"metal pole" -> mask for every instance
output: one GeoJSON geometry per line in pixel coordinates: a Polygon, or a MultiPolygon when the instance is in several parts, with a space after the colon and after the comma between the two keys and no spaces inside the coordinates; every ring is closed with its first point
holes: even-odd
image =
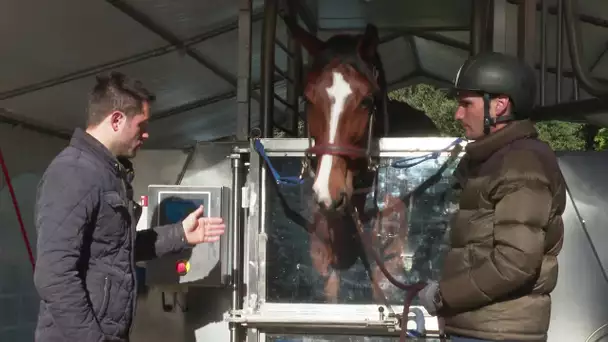
{"type": "Polygon", "coordinates": [[[132,5],[123,0],[106,0],[106,1],[132,19],[139,23],[147,29],[153,32],[168,42],[177,46],[177,49],[182,51],[187,55],[206,68],[218,77],[230,84],[236,87],[237,81],[233,74],[218,65],[213,61],[200,53],[198,50],[184,45],[184,42],[172,32],[166,29],[153,20],[149,16],[138,10],[132,5]]]}
{"type": "MultiPolygon", "coordinates": [[[[608,20],[589,15],[578,13],[574,19],[576,19],[582,23],[588,24],[602,28],[608,28],[608,20]]],[[[548,13],[556,16],[557,10],[556,6],[550,6],[548,13]]],[[[519,4],[527,0],[508,0],[509,3],[514,4],[519,4]]],[[[537,10],[541,10],[541,6],[539,3],[537,6],[537,10]]],[[[571,0],[566,0],[569,1],[571,0]]]]}
{"type": "Polygon", "coordinates": [[[563,64],[562,57],[563,49],[562,45],[563,39],[563,0],[557,0],[557,9],[556,46],[556,90],[556,97],[555,102],[556,104],[561,102],[562,86],[562,74],[563,64]]]}
{"type": "Polygon", "coordinates": [[[531,66],[535,66],[535,55],[534,53],[536,45],[536,1],[526,1],[518,5],[518,57],[531,66]]]}
{"type": "Polygon", "coordinates": [[[274,83],[275,45],[277,10],[277,0],[269,0],[265,2],[265,13],[263,30],[262,35],[261,72],[261,90],[260,113],[260,126],[262,137],[272,137],[273,133],[274,91],[274,83]]]}
{"type": "Polygon", "coordinates": [[[186,159],[182,168],[177,178],[175,183],[176,185],[180,185],[188,169],[192,163],[194,159],[196,153],[196,149],[197,145],[195,145],[189,149],[186,159]]]}
{"type": "Polygon", "coordinates": [[[3,115],[3,110],[4,109],[0,108],[0,124],[5,124],[18,127],[38,133],[54,137],[59,139],[66,140],[71,140],[71,134],[57,129],[46,127],[42,125],[32,123],[19,119],[14,118],[10,116],[3,115]]]}
{"type": "Polygon", "coordinates": [[[475,55],[484,50],[485,50],[484,44],[486,40],[484,38],[486,34],[485,29],[485,11],[486,1],[480,0],[473,0],[471,3],[471,20],[470,39],[471,45],[470,54],[475,55]]]}
{"type": "Polygon", "coordinates": [[[590,75],[590,71],[594,68],[588,69],[583,67],[581,58],[582,50],[582,40],[581,31],[576,18],[581,16],[577,15],[576,3],[571,0],[563,0],[559,1],[563,4],[563,13],[565,24],[566,36],[568,40],[568,44],[570,59],[573,71],[580,85],[591,95],[602,98],[608,93],[608,88],[605,83],[600,82],[590,75]]]}
{"type": "Polygon", "coordinates": [[[506,14],[507,16],[506,0],[493,0],[492,3],[493,7],[492,8],[493,16],[492,14],[493,30],[492,39],[493,47],[493,51],[503,53],[507,53],[507,41],[506,36],[507,25],[506,20],[507,22],[506,14]]]}
{"type": "MultiPolygon", "coordinates": [[[[308,119],[307,115],[308,109],[308,103],[306,102],[305,101],[303,110],[305,114],[304,113],[303,121],[304,119],[304,124],[303,133],[305,137],[309,136],[310,132],[309,131],[308,119]]],[[[317,28],[316,22],[315,24],[309,32],[313,35],[317,36],[318,30],[318,26],[317,28]]],[[[304,77],[306,69],[305,69],[303,63],[302,65],[302,77],[304,77]]],[[[310,61],[310,57],[309,55],[309,59],[310,61]]]]}
{"type": "MultiPolygon", "coordinates": [[[[291,81],[287,88],[287,101],[293,109],[292,114],[291,131],[295,133],[295,137],[299,136],[298,124],[299,122],[299,96],[301,93],[301,81],[303,64],[302,51],[300,44],[290,36],[288,36],[288,51],[291,56],[288,66],[288,77],[291,81]]],[[[293,17],[297,22],[297,13],[294,13],[293,6],[289,6],[289,16],[293,17]]]]}
{"type": "Polygon", "coordinates": [[[252,8],[252,0],[240,0],[238,23],[238,65],[237,88],[237,111],[236,134],[236,139],[239,141],[247,140],[250,131],[251,101],[250,90],[251,92],[251,61],[252,53],[251,49],[252,35],[252,20],[251,16],[252,8]]]}
{"type": "Polygon", "coordinates": [[[540,31],[541,29],[540,36],[540,86],[540,105],[544,107],[546,100],[546,86],[547,64],[547,27],[548,4],[547,0],[541,0],[541,4],[540,31]]]}
{"type": "MultiPolygon", "coordinates": [[[[242,310],[242,305],[241,298],[243,298],[242,291],[242,273],[243,267],[242,260],[243,234],[242,205],[241,190],[243,186],[243,163],[241,159],[241,155],[235,153],[231,155],[232,165],[232,210],[229,240],[231,243],[228,254],[228,261],[231,272],[230,286],[232,291],[231,304],[232,310],[242,310]]],[[[243,327],[236,323],[230,323],[230,342],[239,342],[243,340],[243,327]]]]}

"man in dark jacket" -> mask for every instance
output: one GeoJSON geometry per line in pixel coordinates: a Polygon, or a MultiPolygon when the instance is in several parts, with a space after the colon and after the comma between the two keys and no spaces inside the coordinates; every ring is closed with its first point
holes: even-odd
{"type": "Polygon", "coordinates": [[[34,282],[41,299],[36,342],[82,342],[127,341],[135,310],[136,290],[135,263],[185,249],[201,243],[218,241],[226,228],[221,218],[202,217],[203,207],[199,208],[179,223],[137,232],[135,228],[141,212],[140,207],[133,201],[131,183],[133,175],[129,160],[148,137],[147,128],[150,104],[154,98],[137,82],[132,82],[118,72],[106,77],[99,77],[89,99],[87,130],[76,129],[69,145],[53,160],[40,181],[36,205],[35,220],[38,235],[37,246],[37,263],[34,275],[34,282]]]}
{"type": "Polygon", "coordinates": [[[476,341],[546,341],[550,318],[551,304],[550,294],[557,283],[557,256],[561,249],[563,238],[563,224],[561,216],[565,208],[565,184],[554,153],[548,145],[540,140],[533,124],[526,116],[533,106],[536,92],[535,71],[514,57],[496,53],[483,53],[472,57],[463,64],[455,80],[455,88],[459,102],[455,117],[465,128],[467,139],[476,140],[466,146],[466,152],[455,172],[456,183],[461,192],[459,210],[451,222],[451,250],[447,253],[440,282],[430,282],[419,294],[422,303],[431,314],[436,314],[444,320],[446,333],[450,334],[453,342],[476,341]]]}

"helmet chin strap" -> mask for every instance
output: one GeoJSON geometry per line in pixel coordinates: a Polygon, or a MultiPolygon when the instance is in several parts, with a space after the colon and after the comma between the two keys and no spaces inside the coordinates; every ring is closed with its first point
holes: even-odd
{"type": "Polygon", "coordinates": [[[504,115],[495,119],[490,116],[490,96],[487,92],[483,94],[484,106],[484,134],[486,135],[490,134],[491,127],[495,126],[500,123],[504,123],[515,120],[512,114],[504,115]]]}

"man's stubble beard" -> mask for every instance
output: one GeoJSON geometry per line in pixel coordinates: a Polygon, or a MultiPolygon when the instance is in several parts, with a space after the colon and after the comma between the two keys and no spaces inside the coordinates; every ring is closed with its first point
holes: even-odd
{"type": "Polygon", "coordinates": [[[136,156],[138,148],[131,148],[129,144],[127,143],[126,143],[121,146],[121,152],[116,156],[129,159],[133,159],[136,156]]]}

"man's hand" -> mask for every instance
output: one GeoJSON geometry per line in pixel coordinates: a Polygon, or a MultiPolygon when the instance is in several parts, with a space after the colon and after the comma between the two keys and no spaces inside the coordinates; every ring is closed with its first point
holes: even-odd
{"type": "Polygon", "coordinates": [[[430,315],[435,316],[437,311],[437,305],[435,301],[435,297],[439,288],[439,284],[434,281],[429,281],[427,284],[418,294],[420,302],[429,313],[430,315]]]}
{"type": "Polygon", "coordinates": [[[225,231],[225,225],[223,219],[220,217],[202,217],[205,208],[202,205],[185,218],[182,222],[182,227],[183,225],[186,241],[190,244],[196,244],[214,242],[219,241],[221,235],[223,235],[225,231]]]}

